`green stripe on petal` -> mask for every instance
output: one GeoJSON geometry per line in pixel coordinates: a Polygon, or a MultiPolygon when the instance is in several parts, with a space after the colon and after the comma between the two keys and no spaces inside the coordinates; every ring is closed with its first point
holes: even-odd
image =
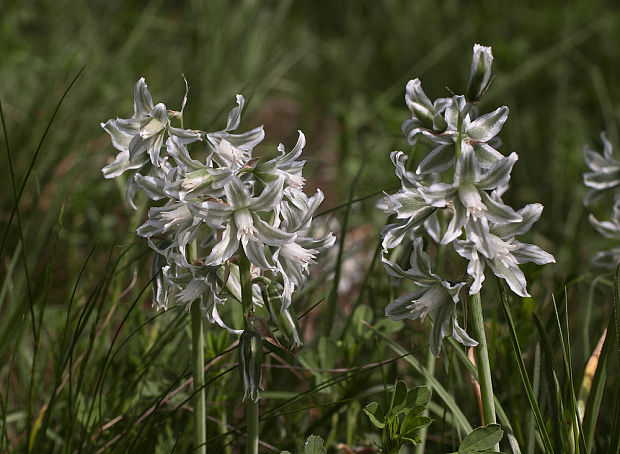
{"type": "Polygon", "coordinates": [[[499,160],[491,167],[486,175],[478,182],[477,186],[483,189],[488,189],[486,190],[494,189],[500,186],[505,186],[510,179],[510,174],[514,165],[518,159],[517,154],[513,152],[509,156],[499,160]]]}
{"type": "Polygon", "coordinates": [[[486,142],[488,141],[499,133],[508,116],[509,110],[507,106],[503,106],[490,113],[480,116],[469,124],[465,131],[468,136],[473,139],[482,142],[486,142]]]}
{"type": "Polygon", "coordinates": [[[267,184],[259,196],[251,199],[251,200],[247,206],[254,212],[258,212],[269,211],[279,204],[283,196],[284,177],[279,177],[278,179],[267,184]]]}
{"type": "Polygon", "coordinates": [[[134,88],[134,118],[143,118],[150,113],[153,108],[153,103],[151,95],[147,88],[147,85],[144,78],[141,78],[136,84],[134,88]]]}
{"type": "Polygon", "coordinates": [[[223,232],[221,240],[214,246],[209,256],[204,261],[206,265],[217,265],[225,262],[238,250],[239,242],[237,238],[238,234],[236,225],[231,221],[226,227],[223,232]]]}
{"type": "Polygon", "coordinates": [[[279,246],[294,240],[297,234],[289,233],[272,226],[263,220],[256,214],[252,214],[255,228],[258,234],[258,238],[265,243],[272,246],[279,246]]]}
{"type": "Polygon", "coordinates": [[[239,208],[247,207],[249,203],[250,199],[250,194],[248,190],[244,184],[238,176],[232,176],[230,180],[224,189],[227,197],[227,201],[230,205],[236,209],[239,208]]]}
{"type": "Polygon", "coordinates": [[[438,173],[446,170],[454,164],[454,148],[448,145],[442,144],[433,149],[421,162],[416,170],[416,174],[438,173]]]}

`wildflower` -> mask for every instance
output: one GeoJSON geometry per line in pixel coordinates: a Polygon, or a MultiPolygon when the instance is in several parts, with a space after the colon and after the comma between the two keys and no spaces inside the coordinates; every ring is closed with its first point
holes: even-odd
{"type": "MultiPolygon", "coordinates": [[[[287,153],[281,143],[278,149],[279,155],[272,159],[254,158],[253,149],[265,138],[262,126],[237,134],[245,101],[242,95],[236,95],[236,105],[230,112],[224,129],[214,132],[207,132],[173,127],[171,121],[181,116],[187,97],[183,100],[181,112],[168,111],[163,103],[155,104],[142,77],[134,88],[134,115],[128,119],[112,119],[101,125],[111,136],[113,145],[120,151],[114,162],[103,169],[105,178],[115,178],[127,171],[133,171],[127,181],[127,200],[134,209],[134,195],[140,190],[151,200],[164,202],[149,209],[148,218],[137,230],[138,235],[147,239],[150,247],[157,253],[152,272],[155,307],[165,309],[174,303],[188,307],[198,301],[206,318],[236,332],[222,321],[218,310],[226,301],[225,291],[240,300],[239,266],[230,262],[241,249],[259,273],[266,275],[283,302],[280,311],[283,317],[290,313],[292,294],[304,286],[309,265],[314,263],[319,250],[333,244],[334,238],[331,233],[317,239],[308,234],[313,215],[323,199],[321,191],[309,198],[303,192],[304,180],[302,172],[305,161],[299,160],[306,139],[301,130],[295,147],[287,153]],[[193,147],[200,149],[203,158],[199,160],[192,156],[193,147]],[[189,245],[195,245],[196,257],[189,258],[189,245]]],[[[262,304],[260,289],[255,284],[255,304],[262,304]]]]}
{"type": "Polygon", "coordinates": [[[483,255],[479,247],[473,240],[454,240],[454,248],[458,254],[470,261],[466,272],[475,279],[469,290],[470,294],[478,293],[481,289],[484,278],[485,263],[496,276],[506,280],[509,286],[517,295],[525,297],[530,296],[527,291],[525,277],[518,265],[523,263],[532,262],[540,265],[555,262],[554,257],[535,245],[523,243],[515,240],[516,236],[525,234],[540,217],[543,207],[539,204],[530,204],[517,212],[522,217],[520,221],[501,224],[490,223],[485,242],[487,246],[483,255]]]}
{"type": "Polygon", "coordinates": [[[251,329],[245,329],[241,335],[239,341],[239,369],[242,382],[244,385],[244,395],[243,400],[249,398],[255,402],[259,401],[259,390],[263,389],[261,382],[262,380],[262,357],[263,353],[262,340],[259,334],[255,331],[251,329]]]}
{"type": "Polygon", "coordinates": [[[591,171],[583,174],[584,184],[591,189],[587,194],[584,200],[585,205],[589,205],[606,194],[611,192],[615,194],[618,187],[620,187],[620,162],[613,158],[613,149],[612,145],[606,137],[605,133],[601,133],[601,137],[604,147],[602,154],[588,147],[584,148],[584,158],[591,171]]]}
{"type": "MultiPolygon", "coordinates": [[[[583,202],[587,206],[610,193],[614,196],[611,221],[599,221],[593,214],[589,214],[589,221],[598,232],[605,237],[620,241],[620,162],[613,158],[613,146],[606,137],[604,132],[600,134],[604,147],[602,155],[586,146],[584,150],[585,161],[591,170],[583,174],[584,184],[590,188],[583,202]]],[[[598,252],[591,261],[597,266],[608,268],[616,267],[620,260],[620,247],[615,247],[609,250],[598,252]]]]}
{"type": "Polygon", "coordinates": [[[402,187],[396,194],[385,196],[377,206],[397,219],[382,229],[383,262],[388,274],[408,280],[415,286],[415,290],[398,298],[387,306],[386,315],[394,319],[432,317],[431,351],[438,356],[442,340],[449,331],[463,345],[472,345],[473,340],[458,326],[456,313],[460,290],[468,283],[466,279],[448,280],[430,272],[430,257],[423,251],[421,238],[425,233],[435,242],[445,246],[452,245],[458,254],[468,260],[467,273],[470,277],[469,293],[474,295],[480,292],[486,266],[498,277],[506,280],[513,291],[522,296],[528,296],[525,277],[518,265],[528,262],[541,264],[554,262],[553,256],[534,245],[519,242],[514,237],[526,233],[542,212],[542,205],[533,204],[517,211],[504,203],[500,195],[507,189],[512,169],[518,158],[516,152],[504,157],[496,148],[500,142],[498,135],[507,119],[509,111],[506,105],[479,116],[474,106],[486,91],[491,81],[492,52],[489,47],[475,45],[467,96],[456,95],[431,101],[422,89],[420,80],[414,79],[407,84],[405,100],[412,116],[401,126],[411,145],[421,140],[432,150],[422,159],[414,173],[405,169],[406,154],[393,151],[391,158],[402,187]],[[409,241],[413,242],[410,271],[404,271],[386,256],[389,250],[409,241]],[[447,227],[442,231],[440,216],[449,217],[447,227]]]}
{"type": "Polygon", "coordinates": [[[459,301],[459,293],[466,282],[452,283],[443,280],[437,275],[431,272],[430,256],[422,250],[422,238],[415,238],[410,260],[411,269],[404,271],[395,263],[382,256],[382,260],[389,275],[398,278],[411,280],[418,288],[414,291],[401,296],[387,306],[385,310],[386,315],[393,320],[401,320],[405,318],[424,320],[430,313],[433,320],[430,343],[432,354],[439,356],[442,340],[449,333],[462,344],[469,346],[474,346],[478,343],[467,335],[467,334],[458,324],[456,314],[456,306],[459,301]]]}
{"type": "MultiPolygon", "coordinates": [[[[433,207],[440,208],[450,207],[453,213],[449,226],[441,241],[442,244],[448,244],[461,235],[463,227],[470,221],[479,225],[484,225],[485,220],[497,223],[519,222],[521,218],[512,208],[506,205],[499,199],[492,198],[486,191],[495,189],[508,183],[513,165],[518,159],[516,152],[497,161],[490,170],[484,173],[471,145],[464,141],[462,150],[457,162],[454,174],[454,180],[453,184],[441,183],[435,183],[427,187],[421,187],[420,192],[426,203],[433,207]]],[[[482,248],[487,248],[483,237],[478,245],[482,248]]]]}

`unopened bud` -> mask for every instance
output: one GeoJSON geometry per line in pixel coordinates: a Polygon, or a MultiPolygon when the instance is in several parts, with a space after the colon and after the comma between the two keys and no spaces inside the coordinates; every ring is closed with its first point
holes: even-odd
{"type": "Polygon", "coordinates": [[[491,74],[493,57],[491,47],[486,47],[475,43],[473,51],[473,56],[471,66],[469,82],[466,97],[469,102],[473,102],[478,101],[487,90],[491,80],[491,74]]]}
{"type": "Polygon", "coordinates": [[[273,323],[275,323],[285,339],[291,346],[300,347],[302,343],[299,336],[300,329],[295,312],[292,306],[283,310],[283,301],[280,293],[274,284],[271,284],[262,289],[263,299],[269,310],[273,323]]]}
{"type": "Polygon", "coordinates": [[[406,93],[405,100],[408,107],[413,114],[413,118],[419,120],[426,128],[433,128],[434,108],[432,103],[422,89],[420,80],[416,78],[417,79],[409,81],[406,87],[406,93]]]}
{"type": "Polygon", "coordinates": [[[244,400],[248,397],[256,403],[259,399],[259,390],[263,389],[261,385],[262,379],[262,356],[263,352],[262,339],[258,333],[250,329],[246,329],[240,336],[238,349],[239,353],[239,367],[241,379],[244,386],[244,400]]]}

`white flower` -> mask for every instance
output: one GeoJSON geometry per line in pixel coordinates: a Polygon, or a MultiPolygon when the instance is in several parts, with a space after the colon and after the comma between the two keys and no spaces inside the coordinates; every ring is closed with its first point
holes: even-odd
{"type": "MultiPolygon", "coordinates": [[[[601,139],[604,145],[603,154],[599,153],[587,147],[584,150],[585,161],[591,170],[583,175],[585,185],[591,188],[583,201],[586,206],[601,198],[611,192],[615,198],[611,221],[598,221],[594,215],[590,214],[589,221],[598,232],[605,237],[620,240],[620,162],[613,158],[613,147],[606,137],[604,132],[601,132],[601,139]]],[[[615,247],[609,250],[599,252],[591,259],[595,265],[606,268],[615,268],[620,261],[620,247],[615,247]]]]}
{"type": "Polygon", "coordinates": [[[431,272],[430,257],[422,249],[422,242],[421,238],[416,238],[413,244],[414,248],[411,254],[410,261],[411,268],[405,272],[397,264],[387,259],[382,254],[382,260],[389,275],[411,281],[419,287],[414,291],[401,296],[387,306],[385,310],[386,315],[394,320],[401,320],[405,318],[424,320],[429,313],[433,320],[433,325],[430,342],[432,354],[439,356],[442,340],[449,332],[460,342],[467,346],[474,346],[478,343],[468,336],[458,324],[456,316],[456,305],[459,301],[459,293],[466,282],[456,283],[445,282],[437,275],[431,272]]]}
{"type": "MultiPolygon", "coordinates": [[[[303,287],[310,265],[314,264],[319,250],[332,245],[336,238],[330,233],[318,239],[309,235],[312,217],[324,197],[320,191],[309,198],[301,191],[305,181],[302,175],[304,161],[298,160],[305,144],[305,137],[300,130],[296,146],[288,154],[282,145],[278,146],[279,156],[269,160],[252,157],[254,147],[262,141],[264,134],[262,126],[240,134],[234,132],[239,126],[245,99],[240,95],[236,96],[237,105],[229,112],[225,129],[211,133],[195,130],[176,128],[169,123],[182,116],[187,96],[183,100],[180,112],[168,111],[163,103],[154,105],[143,77],[136,85],[134,92],[134,115],[129,119],[113,119],[101,125],[111,137],[114,147],[120,151],[115,161],[102,170],[106,178],[117,177],[129,170],[133,171],[127,181],[126,198],[134,209],[134,197],[140,190],[151,200],[164,202],[150,208],[147,220],[137,230],[138,235],[147,238],[150,247],[157,252],[152,269],[154,301],[158,309],[181,303],[187,308],[199,301],[205,318],[237,333],[242,331],[231,329],[222,320],[217,309],[226,302],[226,295],[241,300],[241,287],[238,265],[230,261],[241,247],[253,266],[254,277],[263,277],[280,300],[277,322],[289,330],[290,341],[298,345],[302,344],[293,324],[294,313],[290,306],[293,292],[303,287]],[[190,264],[188,248],[191,243],[196,248],[190,264]]],[[[259,286],[253,283],[253,304],[261,305],[263,300],[259,286]]]]}
{"type": "Polygon", "coordinates": [[[498,224],[521,221],[521,216],[510,207],[504,204],[499,197],[493,198],[485,191],[490,191],[507,184],[512,168],[518,158],[516,152],[499,160],[487,171],[483,170],[470,144],[464,142],[461,154],[457,161],[454,176],[454,183],[450,184],[441,182],[432,184],[428,187],[421,186],[419,191],[426,203],[433,207],[440,208],[450,208],[452,212],[452,218],[441,241],[442,244],[449,244],[461,235],[463,227],[469,222],[477,222],[482,227],[487,220],[498,224]]]}
{"type": "Polygon", "coordinates": [[[262,125],[245,133],[239,134],[233,134],[230,132],[237,129],[240,123],[241,116],[241,112],[245,103],[245,98],[241,95],[236,95],[237,107],[233,108],[229,114],[227,124],[225,129],[221,131],[206,134],[206,138],[213,154],[213,160],[221,167],[228,167],[234,170],[237,170],[245,165],[251,157],[251,150],[262,141],[264,137],[264,131],[262,125]]]}
{"type": "Polygon", "coordinates": [[[584,173],[583,178],[585,185],[591,188],[585,198],[584,202],[587,206],[607,193],[612,192],[617,193],[617,189],[620,187],[620,161],[613,158],[613,147],[603,132],[600,136],[604,145],[603,154],[599,153],[587,146],[584,150],[584,158],[591,171],[584,173]]]}
{"type": "Polygon", "coordinates": [[[221,240],[212,250],[211,254],[204,259],[206,265],[220,264],[229,259],[237,250],[240,243],[251,262],[262,269],[267,270],[273,269],[273,265],[268,262],[264,250],[264,245],[280,246],[295,239],[295,234],[288,233],[277,228],[262,219],[257,213],[272,211],[280,202],[283,195],[284,178],[280,178],[268,184],[257,198],[253,196],[238,176],[232,176],[224,188],[226,200],[211,200],[191,206],[193,214],[214,228],[223,229],[221,240]]]}
{"type": "Polygon", "coordinates": [[[518,265],[529,262],[540,264],[555,263],[554,257],[537,246],[532,244],[521,243],[515,239],[516,236],[525,234],[540,217],[543,207],[539,204],[530,204],[518,211],[522,221],[500,224],[493,224],[489,225],[485,241],[489,248],[482,254],[479,247],[472,239],[454,241],[454,246],[457,253],[470,261],[466,272],[475,279],[468,293],[473,294],[480,292],[484,276],[485,263],[497,277],[505,279],[511,289],[517,294],[524,297],[528,296],[526,279],[518,265]]]}
{"type": "Polygon", "coordinates": [[[296,160],[300,155],[306,143],[304,134],[298,130],[299,137],[295,147],[287,154],[283,144],[279,144],[278,148],[279,156],[267,161],[261,161],[257,163],[254,169],[255,175],[262,181],[266,183],[274,180],[280,177],[284,177],[287,185],[299,190],[303,188],[305,180],[302,176],[302,172],[305,161],[298,161],[296,160]]]}

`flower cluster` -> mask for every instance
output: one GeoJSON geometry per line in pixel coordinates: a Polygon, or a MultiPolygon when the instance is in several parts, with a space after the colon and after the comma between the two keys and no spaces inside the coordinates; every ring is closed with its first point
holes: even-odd
{"type": "MultiPolygon", "coordinates": [[[[217,308],[225,303],[227,294],[240,300],[239,268],[234,259],[241,253],[245,254],[253,266],[253,277],[260,275],[282,302],[279,306],[278,322],[295,319],[291,306],[292,293],[305,285],[309,265],[314,263],[319,249],[332,245],[336,238],[330,233],[316,240],[308,234],[312,218],[323,198],[321,190],[309,198],[303,191],[304,181],[302,171],[305,161],[298,160],[305,144],[305,138],[301,130],[296,145],[288,153],[281,144],[273,157],[253,157],[253,149],[265,138],[262,126],[243,133],[237,133],[245,100],[240,94],[236,98],[237,106],[230,111],[225,129],[213,133],[182,128],[183,109],[187,99],[187,93],[179,112],[169,110],[161,103],[154,105],[143,77],[134,87],[134,115],[128,119],[111,119],[101,126],[110,135],[114,146],[119,152],[114,162],[102,169],[106,179],[128,174],[126,196],[130,205],[135,208],[134,199],[139,190],[152,200],[161,202],[149,209],[147,221],[136,230],[157,253],[152,266],[154,303],[158,309],[181,303],[187,307],[197,301],[208,320],[227,328],[217,308]],[[176,119],[180,127],[171,125],[176,119]]],[[[258,284],[253,284],[254,303],[262,304],[263,300],[258,284]]],[[[296,332],[291,337],[298,346],[301,342],[296,332]]],[[[291,320],[290,330],[297,329],[291,320]]]]}
{"type": "Polygon", "coordinates": [[[405,101],[413,116],[401,126],[410,144],[425,146],[431,150],[413,172],[407,169],[407,156],[401,151],[392,152],[391,159],[403,187],[400,191],[381,200],[378,206],[397,219],[383,228],[383,262],[390,275],[410,280],[418,287],[414,292],[400,297],[386,307],[386,315],[394,319],[424,319],[429,313],[434,323],[431,335],[431,350],[438,357],[443,339],[449,333],[465,345],[477,345],[457,323],[456,311],[460,291],[467,280],[448,281],[431,272],[430,257],[422,249],[423,230],[436,243],[453,246],[456,253],[468,260],[469,294],[479,293],[485,278],[484,272],[487,265],[495,275],[505,280],[513,291],[520,296],[528,296],[525,277],[518,265],[527,262],[542,264],[554,262],[553,256],[534,245],[518,242],[515,237],[526,233],[542,213],[542,204],[530,204],[517,211],[503,202],[502,195],[507,189],[511,171],[518,157],[515,152],[506,157],[496,149],[501,143],[497,136],[509,115],[506,105],[484,115],[478,115],[475,106],[486,91],[491,81],[492,48],[475,44],[467,95],[456,95],[431,101],[422,89],[420,79],[410,80],[406,87],[405,101]],[[406,241],[413,241],[410,270],[404,271],[388,258],[388,251],[406,241]],[[442,228],[442,219],[449,217],[446,227],[442,228]]]}
{"type": "MultiPolygon", "coordinates": [[[[598,221],[594,215],[590,214],[589,219],[594,228],[603,236],[616,240],[620,240],[620,161],[614,159],[612,145],[602,132],[601,139],[604,146],[602,154],[588,147],[584,148],[584,157],[590,171],[585,173],[583,177],[585,185],[590,188],[584,200],[586,206],[603,197],[607,194],[613,194],[614,200],[611,221],[598,221]]],[[[607,268],[615,268],[620,262],[620,247],[615,247],[607,251],[598,252],[592,260],[595,265],[607,268]]]]}

